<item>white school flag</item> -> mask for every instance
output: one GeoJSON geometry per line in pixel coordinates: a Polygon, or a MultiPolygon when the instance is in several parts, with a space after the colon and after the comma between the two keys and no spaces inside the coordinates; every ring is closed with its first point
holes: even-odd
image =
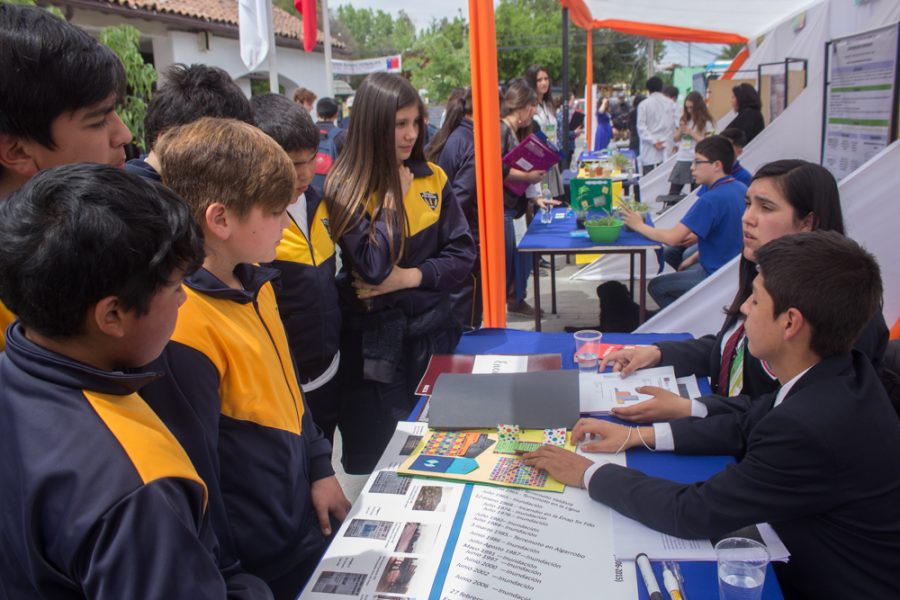
{"type": "Polygon", "coordinates": [[[268,16],[271,6],[270,0],[238,0],[239,14],[239,28],[240,50],[242,60],[250,71],[256,70],[263,62],[269,54],[271,21],[268,16]]]}

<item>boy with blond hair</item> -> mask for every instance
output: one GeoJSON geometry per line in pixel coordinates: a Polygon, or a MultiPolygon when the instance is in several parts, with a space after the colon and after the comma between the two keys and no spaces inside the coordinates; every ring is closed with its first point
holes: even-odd
{"type": "Polygon", "coordinates": [[[271,281],[278,272],[255,264],[272,261],[288,220],[285,209],[295,197],[295,173],[290,159],[274,140],[250,125],[232,120],[206,118],[169,130],[156,144],[165,184],[186,199],[204,234],[206,256],[202,268],[186,279],[187,301],[164,358],[168,378],[148,392],[146,396],[179,395],[195,409],[200,424],[208,432],[205,451],[216,457],[227,519],[218,521],[220,536],[230,540],[244,568],[268,582],[276,598],[295,598],[314,569],[332,531],[330,516],[342,521],[350,506],[333,474],[330,460],[331,448],[307,410],[278,310],[271,281]]]}

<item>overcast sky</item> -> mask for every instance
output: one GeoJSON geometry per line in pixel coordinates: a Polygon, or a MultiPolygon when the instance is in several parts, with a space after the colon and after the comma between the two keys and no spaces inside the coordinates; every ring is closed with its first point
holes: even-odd
{"type": "MultiPolygon", "coordinates": [[[[444,17],[453,18],[461,12],[464,18],[468,19],[468,0],[328,0],[329,9],[335,9],[341,5],[352,5],[356,8],[371,8],[377,10],[383,10],[395,16],[402,9],[410,16],[417,28],[421,30],[429,25],[433,19],[439,19],[444,17]]],[[[709,44],[692,44],[690,55],[691,65],[703,65],[712,62],[721,49],[721,45],[709,44]]],[[[684,65],[688,65],[688,44],[684,42],[666,42],[666,54],[663,59],[663,63],[676,63],[684,65]]]]}

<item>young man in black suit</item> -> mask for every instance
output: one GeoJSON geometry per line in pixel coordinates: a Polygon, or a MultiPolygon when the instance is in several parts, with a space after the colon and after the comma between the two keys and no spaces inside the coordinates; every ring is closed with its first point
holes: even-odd
{"type": "Polygon", "coordinates": [[[752,294],[742,307],[750,353],[766,361],[783,384],[777,392],[757,399],[735,429],[730,415],[676,421],[672,439],[661,439],[653,427],[630,428],[595,419],[581,419],[574,429],[575,442],[594,436],[581,447],[586,451],[609,452],[642,445],[686,453],[722,454],[733,448],[735,432],[746,449],[743,460],[705,481],[687,485],[652,477],[617,465],[598,463],[559,448],[543,447],[525,458],[566,484],[588,488],[591,497],[659,531],[685,538],[716,537],[752,523],[770,522],[792,554],[789,564],[775,566],[786,598],[827,597],[900,598],[900,433],[900,424],[868,359],[850,350],[857,335],[881,304],[882,285],[876,260],[851,240],[833,232],[816,231],[777,238],[756,252],[759,275],[754,281],[752,294]]]}

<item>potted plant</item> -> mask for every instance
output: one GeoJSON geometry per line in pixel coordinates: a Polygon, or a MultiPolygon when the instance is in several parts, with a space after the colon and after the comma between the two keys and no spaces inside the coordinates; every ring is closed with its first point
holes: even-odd
{"type": "Polygon", "coordinates": [[[591,240],[596,243],[608,243],[616,241],[619,235],[624,223],[613,215],[607,215],[589,220],[585,223],[585,227],[591,240]]]}
{"type": "MultiPolygon", "coordinates": [[[[646,215],[650,207],[640,202],[632,201],[622,201],[620,204],[621,207],[626,209],[632,212],[636,212],[640,214],[645,221],[646,219],[646,215]]],[[[626,225],[625,227],[626,231],[632,231],[634,230],[626,225]]]]}

